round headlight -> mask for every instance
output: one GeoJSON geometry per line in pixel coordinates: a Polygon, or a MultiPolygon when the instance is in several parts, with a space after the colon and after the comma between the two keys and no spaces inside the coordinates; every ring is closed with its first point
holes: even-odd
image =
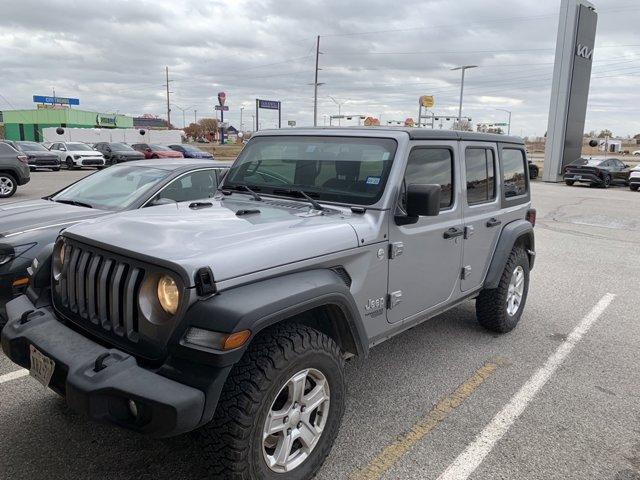
{"type": "Polygon", "coordinates": [[[167,275],[164,275],[158,279],[157,294],[159,302],[163,309],[168,313],[172,315],[176,313],[178,307],[180,296],[177,285],[174,279],[167,275]]]}

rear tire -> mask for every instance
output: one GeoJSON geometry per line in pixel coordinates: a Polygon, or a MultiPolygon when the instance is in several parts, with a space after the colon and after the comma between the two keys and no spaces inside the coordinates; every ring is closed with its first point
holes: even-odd
{"type": "Polygon", "coordinates": [[[612,180],[610,175],[605,175],[603,179],[602,188],[608,188],[611,186],[612,180]]]}
{"type": "Polygon", "coordinates": [[[199,431],[207,457],[211,478],[246,480],[250,479],[293,480],[312,478],[330,451],[339,428],[345,405],[344,364],[340,349],[331,338],[309,327],[297,324],[286,324],[273,327],[262,333],[254,340],[238,364],[234,366],[225,383],[213,420],[199,431]],[[279,452],[287,452],[280,459],[284,465],[289,465],[289,471],[276,464],[268,465],[277,457],[279,452]],[[309,408],[305,403],[313,398],[316,406],[309,408]],[[265,434],[266,425],[270,425],[274,434],[265,434]],[[310,438],[315,439],[310,448],[306,444],[310,438]],[[298,436],[303,431],[306,435],[298,436]]]}
{"type": "Polygon", "coordinates": [[[14,195],[17,189],[17,181],[15,177],[11,174],[7,173],[0,173],[0,198],[8,198],[14,195]]]}
{"type": "Polygon", "coordinates": [[[499,333],[506,333],[514,329],[518,323],[524,309],[528,293],[530,271],[529,270],[529,259],[523,247],[515,246],[510,254],[497,288],[482,290],[476,300],[476,317],[481,326],[491,331],[499,333]],[[521,277],[521,288],[517,283],[521,277]],[[514,300],[518,298],[516,307],[514,300]],[[519,290],[519,299],[517,294],[519,290]]]}
{"type": "Polygon", "coordinates": [[[68,170],[72,170],[76,168],[72,158],[68,157],[65,162],[68,170]]]}
{"type": "Polygon", "coordinates": [[[634,191],[638,191],[639,187],[639,185],[630,185],[630,190],[634,191]]]}
{"type": "Polygon", "coordinates": [[[566,185],[571,186],[575,185],[574,184],[574,181],[570,180],[565,180],[566,185]]]}

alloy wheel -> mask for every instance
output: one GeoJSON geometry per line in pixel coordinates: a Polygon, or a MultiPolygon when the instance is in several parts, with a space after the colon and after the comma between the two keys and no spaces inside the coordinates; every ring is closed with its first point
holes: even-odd
{"type": "Polygon", "coordinates": [[[525,276],[523,266],[518,265],[512,273],[507,294],[507,312],[510,316],[514,316],[520,308],[524,292],[524,284],[525,276]]]}
{"type": "Polygon", "coordinates": [[[10,178],[5,176],[0,176],[0,195],[3,196],[7,196],[11,194],[14,188],[14,183],[13,179],[10,178]]]}
{"type": "Polygon", "coordinates": [[[329,413],[330,395],[329,384],[324,374],[318,370],[312,368],[299,371],[290,378],[279,391],[269,410],[263,427],[262,446],[264,460],[269,468],[273,471],[279,473],[289,472],[299,466],[306,460],[317,445],[326,426],[329,413]]]}

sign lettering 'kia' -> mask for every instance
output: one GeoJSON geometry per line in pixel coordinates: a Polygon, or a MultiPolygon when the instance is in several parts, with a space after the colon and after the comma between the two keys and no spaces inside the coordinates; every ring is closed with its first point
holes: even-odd
{"type": "Polygon", "coordinates": [[[592,58],[593,53],[593,49],[591,47],[591,49],[587,46],[586,45],[578,44],[576,48],[576,55],[583,58],[588,60],[592,58]]]}

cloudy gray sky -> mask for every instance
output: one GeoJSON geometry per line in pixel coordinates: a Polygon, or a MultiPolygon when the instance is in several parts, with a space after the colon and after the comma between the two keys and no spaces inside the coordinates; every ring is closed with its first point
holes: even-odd
{"type": "MultiPolygon", "coordinates": [[[[331,97],[342,104],[342,113],[382,116],[382,123],[416,116],[418,96],[433,93],[436,103],[435,111],[444,115],[457,113],[459,72],[449,71],[455,65],[472,63],[481,66],[467,73],[464,113],[477,121],[505,121],[506,114],[495,109],[513,110],[512,134],[542,135],[546,128],[560,0],[455,0],[441,1],[341,0],[135,1],[103,0],[2,0],[0,23],[0,109],[33,108],[32,94],[49,95],[54,87],[58,96],[80,97],[82,109],[110,112],[166,115],[164,84],[165,65],[170,69],[173,124],[182,127],[182,107],[188,121],[195,117],[212,116],[218,90],[227,92],[228,117],[235,126],[239,123],[240,107],[244,107],[244,125],[249,128],[256,97],[283,101],[283,121],[296,120],[299,126],[312,124],[315,35],[321,35],[319,125],[339,109],[331,97]]],[[[586,130],[608,128],[620,135],[640,133],[640,2],[636,0],[596,0],[599,19],[586,130]]],[[[273,127],[277,118],[274,112],[262,111],[261,127],[273,127]]]]}

